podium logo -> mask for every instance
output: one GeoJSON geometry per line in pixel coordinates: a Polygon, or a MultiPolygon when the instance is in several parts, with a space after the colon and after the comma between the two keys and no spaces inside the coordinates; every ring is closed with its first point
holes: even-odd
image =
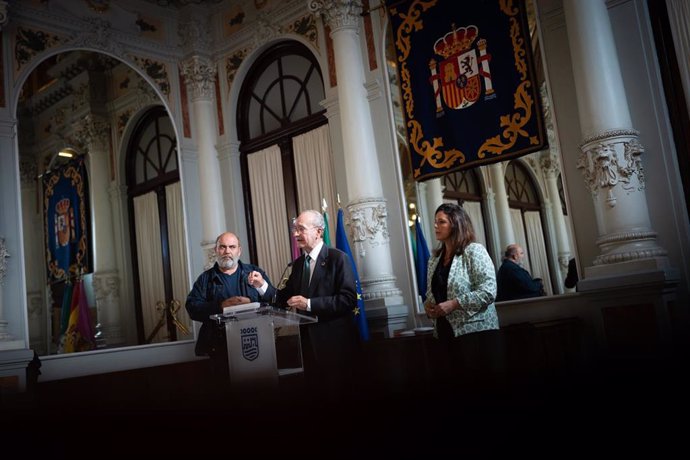
{"type": "Polygon", "coordinates": [[[259,345],[257,329],[256,327],[247,327],[240,329],[241,343],[242,351],[242,355],[246,360],[251,361],[255,360],[259,355],[259,345]]]}

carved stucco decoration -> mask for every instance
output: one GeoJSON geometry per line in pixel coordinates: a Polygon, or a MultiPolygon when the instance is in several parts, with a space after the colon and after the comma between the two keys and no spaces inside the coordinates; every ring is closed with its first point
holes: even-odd
{"type": "Polygon", "coordinates": [[[385,204],[381,200],[371,199],[366,199],[353,202],[348,206],[350,213],[348,221],[348,225],[350,229],[350,234],[353,244],[357,245],[361,257],[365,256],[364,242],[373,247],[382,244],[387,244],[389,241],[389,235],[387,225],[387,210],[385,204]]]}
{"type": "Polygon", "coordinates": [[[179,24],[178,35],[181,46],[189,51],[200,50],[206,50],[211,49],[212,43],[211,28],[207,22],[197,18],[184,22],[179,24]]]}
{"type": "Polygon", "coordinates": [[[63,41],[62,37],[42,31],[19,26],[15,35],[15,41],[14,56],[17,73],[36,55],[59,44],[63,41]]]}
{"type": "Polygon", "coordinates": [[[318,48],[318,30],[313,14],[308,14],[296,20],[287,26],[286,30],[288,33],[292,33],[304,36],[308,40],[310,41],[315,48],[318,48]]]}
{"type": "Polygon", "coordinates": [[[215,264],[216,260],[215,243],[209,243],[204,249],[206,257],[206,262],[204,265],[204,270],[211,268],[215,264]]]}
{"type": "Polygon", "coordinates": [[[7,272],[7,261],[6,259],[10,257],[10,255],[7,249],[6,243],[4,237],[0,237],[0,285],[2,285],[7,272]]]}
{"type": "Polygon", "coordinates": [[[90,115],[87,115],[75,124],[74,138],[82,145],[87,147],[92,146],[99,148],[104,148],[108,146],[109,138],[109,131],[110,125],[106,122],[100,119],[96,119],[90,115]]]}
{"type": "Polygon", "coordinates": [[[227,82],[228,87],[230,88],[237,72],[243,61],[249,53],[250,48],[244,48],[246,49],[239,50],[234,53],[227,58],[225,66],[227,82]]]}
{"type": "Polygon", "coordinates": [[[151,59],[132,56],[133,60],[139,68],[155,82],[162,94],[168,97],[170,93],[170,85],[168,76],[167,67],[164,63],[155,61],[151,59]]]}
{"type": "Polygon", "coordinates": [[[121,45],[113,36],[111,23],[100,18],[92,17],[82,19],[87,25],[81,29],[79,33],[70,40],[70,44],[75,46],[101,50],[116,56],[122,56],[125,54],[121,45]]]}
{"type": "Polygon", "coordinates": [[[180,64],[180,70],[186,84],[190,85],[192,92],[192,100],[212,100],[215,90],[214,85],[217,71],[211,60],[207,58],[199,56],[194,56],[180,64]]]}
{"type": "Polygon", "coordinates": [[[257,48],[281,34],[283,33],[282,29],[279,25],[272,23],[271,19],[264,13],[258,13],[256,21],[254,25],[253,46],[257,48]]]}
{"type": "Polygon", "coordinates": [[[557,157],[553,153],[548,153],[540,157],[540,166],[544,173],[547,177],[551,176],[552,177],[557,176],[560,172],[560,164],[557,157]]]}
{"type": "Polygon", "coordinates": [[[115,271],[110,273],[96,273],[93,277],[93,286],[96,300],[113,299],[119,298],[119,288],[120,282],[118,274],[115,271]]]}
{"type": "Polygon", "coordinates": [[[32,157],[28,158],[24,156],[20,156],[19,168],[20,174],[20,179],[22,184],[34,184],[38,175],[38,169],[36,160],[32,157]]]}
{"type": "Polygon", "coordinates": [[[607,195],[607,202],[610,207],[616,206],[616,197],[614,191],[618,186],[627,194],[645,189],[645,178],[641,158],[644,149],[637,137],[637,131],[626,131],[613,132],[592,138],[581,147],[581,153],[578,159],[577,166],[582,171],[585,182],[593,196],[597,196],[600,191],[605,191],[607,195]]]}
{"type": "Polygon", "coordinates": [[[359,0],[310,0],[308,4],[309,11],[315,14],[320,14],[323,18],[324,22],[333,30],[340,28],[358,28],[362,10],[362,2],[359,0]]]}

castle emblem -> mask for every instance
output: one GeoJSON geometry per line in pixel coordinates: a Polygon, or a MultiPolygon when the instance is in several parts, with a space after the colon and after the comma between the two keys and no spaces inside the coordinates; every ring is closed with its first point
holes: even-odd
{"type": "Polygon", "coordinates": [[[485,39],[478,39],[478,28],[473,25],[457,28],[453,23],[451,31],[436,41],[434,45],[434,52],[443,58],[439,65],[434,57],[430,60],[429,65],[431,76],[428,81],[433,85],[437,116],[443,114],[442,100],[446,107],[456,110],[468,108],[478,100],[482,92],[482,79],[484,82],[486,99],[495,97],[490,74],[489,63],[491,57],[487,52],[487,43],[485,39]]]}

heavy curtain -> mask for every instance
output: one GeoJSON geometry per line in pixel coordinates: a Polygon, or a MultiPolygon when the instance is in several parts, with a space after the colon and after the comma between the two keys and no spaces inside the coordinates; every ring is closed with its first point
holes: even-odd
{"type": "MultiPolygon", "coordinates": [[[[169,251],[172,277],[173,299],[178,302],[173,307],[178,320],[192,332],[192,322],[184,306],[185,301],[190,288],[188,284],[187,267],[187,259],[185,247],[185,235],[183,221],[183,207],[180,181],[176,182],[165,187],[166,196],[169,251]]],[[[178,339],[193,339],[193,333],[185,335],[178,328],[177,335],[178,339]]]]}
{"type": "Polygon", "coordinates": [[[285,205],[285,199],[281,152],[277,144],[247,156],[248,166],[251,198],[252,197],[254,229],[257,252],[257,261],[259,266],[265,270],[273,283],[278,283],[281,274],[286,264],[292,260],[290,244],[290,228],[285,205]]]}
{"type": "MultiPolygon", "coordinates": [[[[157,199],[155,191],[133,198],[136,238],[141,299],[141,304],[144,327],[144,335],[147,339],[166,312],[156,306],[158,302],[165,303],[165,293],[163,273],[160,225],[157,199]]],[[[168,331],[164,324],[149,343],[163,342],[168,340],[168,331]]]]}
{"type": "Polygon", "coordinates": [[[293,150],[295,166],[299,211],[310,209],[322,211],[322,199],[326,200],[329,213],[329,226],[330,234],[334,235],[334,227],[333,222],[338,208],[333,169],[329,130],[327,124],[306,133],[293,138],[293,150]]]}
{"type": "Polygon", "coordinates": [[[524,214],[525,223],[527,231],[527,239],[530,250],[530,257],[532,270],[531,273],[533,277],[542,279],[545,292],[549,295],[553,294],[550,274],[542,228],[540,213],[537,211],[529,211],[524,214]]]}

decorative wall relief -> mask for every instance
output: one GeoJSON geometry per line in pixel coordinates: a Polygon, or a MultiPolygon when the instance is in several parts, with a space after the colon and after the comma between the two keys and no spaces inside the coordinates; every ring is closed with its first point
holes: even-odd
{"type": "Polygon", "coordinates": [[[71,41],[74,46],[83,47],[96,48],[107,52],[114,55],[120,56],[124,55],[124,50],[117,40],[113,36],[111,23],[107,21],[99,18],[83,18],[89,26],[83,28],[71,41]]]}
{"type": "Polygon", "coordinates": [[[249,53],[249,47],[238,51],[226,58],[225,67],[226,72],[227,84],[228,88],[232,87],[232,83],[237,72],[243,61],[249,53]]]}
{"type": "Polygon", "coordinates": [[[271,40],[277,36],[283,33],[282,28],[272,22],[271,18],[263,13],[258,13],[257,19],[253,25],[253,44],[254,48],[258,48],[263,44],[271,40]]]}
{"type": "Polygon", "coordinates": [[[204,52],[212,47],[212,39],[208,22],[197,19],[193,19],[179,24],[178,35],[182,47],[191,52],[195,51],[200,52],[204,52]]]}
{"type": "Polygon", "coordinates": [[[14,54],[16,71],[20,72],[23,67],[36,55],[65,41],[62,37],[39,30],[36,30],[19,26],[17,29],[15,37],[14,54]]]}
{"type": "Polygon", "coordinates": [[[350,216],[348,220],[348,226],[350,229],[352,243],[359,246],[360,256],[363,248],[360,244],[365,243],[371,246],[377,246],[381,244],[387,244],[389,241],[389,235],[387,227],[387,210],[385,204],[379,200],[375,199],[365,199],[352,202],[348,207],[350,211],[350,216]]]}
{"type": "Polygon", "coordinates": [[[644,149],[637,137],[639,132],[632,130],[621,130],[602,134],[587,140],[581,147],[582,152],[578,159],[577,166],[582,172],[586,184],[593,196],[597,196],[600,191],[605,191],[607,195],[607,202],[610,207],[616,206],[616,197],[614,190],[618,185],[627,194],[645,189],[645,180],[641,157],[644,149]]]}
{"type": "Polygon", "coordinates": [[[300,35],[305,37],[314,47],[318,49],[318,30],[316,26],[316,22],[313,15],[309,14],[294,21],[286,26],[286,32],[300,35]]]}
{"type": "Polygon", "coordinates": [[[7,249],[5,238],[0,236],[0,287],[4,283],[4,279],[6,275],[7,271],[7,261],[6,259],[10,257],[10,255],[7,249]]]}
{"type": "Polygon", "coordinates": [[[131,56],[136,65],[143,70],[148,76],[152,78],[158,87],[165,96],[169,98],[170,90],[170,85],[167,67],[164,63],[158,62],[148,58],[143,58],[135,56],[131,56]]]}

